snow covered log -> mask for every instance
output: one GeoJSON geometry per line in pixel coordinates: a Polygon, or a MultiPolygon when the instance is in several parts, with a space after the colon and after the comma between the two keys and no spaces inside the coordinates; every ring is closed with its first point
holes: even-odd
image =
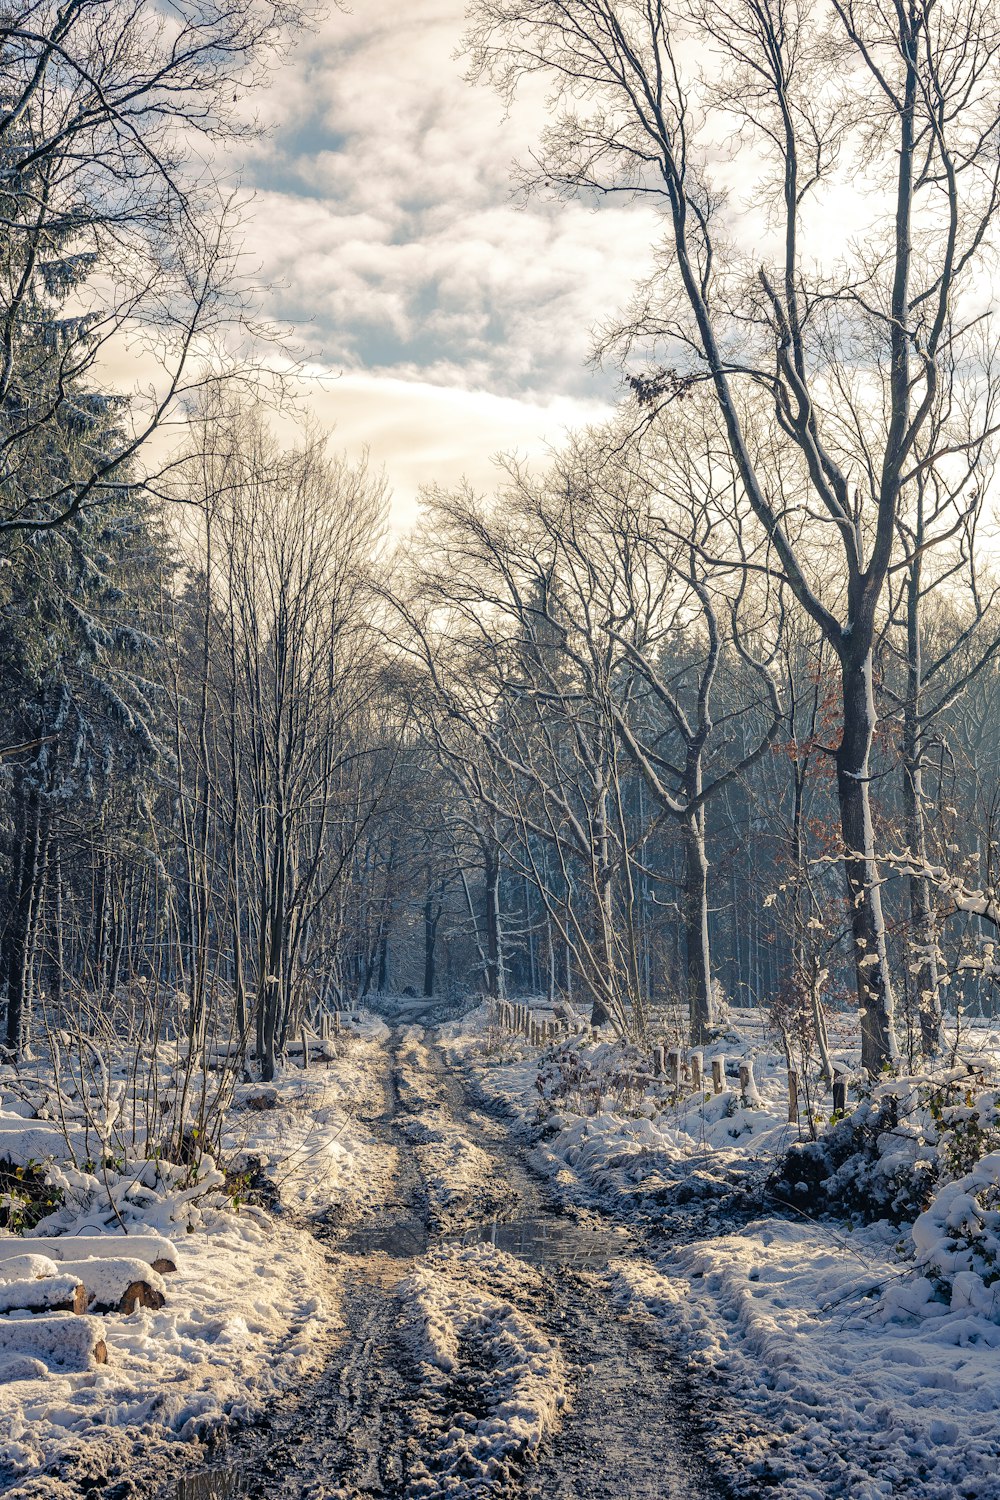
{"type": "Polygon", "coordinates": [[[74,1274],[68,1272],[55,1276],[8,1281],[0,1284],[0,1315],[16,1311],[35,1314],[65,1312],[81,1316],[87,1309],[87,1293],[83,1284],[74,1274]]]}
{"type": "MultiPolygon", "coordinates": [[[[335,1045],[331,1042],[325,1041],[317,1037],[309,1037],[308,1042],[309,1054],[314,1058],[332,1061],[336,1059],[337,1053],[335,1045]]],[[[305,1049],[302,1038],[288,1039],[284,1050],[288,1057],[300,1057],[304,1055],[305,1049]]]]}
{"type": "Polygon", "coordinates": [[[50,1316],[0,1319],[0,1365],[6,1363],[5,1356],[20,1355],[39,1360],[50,1368],[69,1371],[84,1371],[107,1362],[107,1348],[102,1335],[102,1325],[97,1318],[63,1313],[50,1316]]]}
{"type": "Polygon", "coordinates": [[[59,1274],[59,1269],[55,1261],[50,1257],[37,1254],[26,1253],[13,1255],[5,1259],[0,1259],[0,1283],[22,1280],[34,1280],[59,1274]]]}
{"type": "Polygon", "coordinates": [[[89,1310],[96,1313],[117,1312],[128,1314],[140,1306],[155,1309],[162,1307],[165,1301],[165,1286],[161,1276],[143,1259],[116,1256],[62,1262],[66,1272],[80,1281],[85,1289],[85,1305],[80,1311],[89,1310]]]}
{"type": "Polygon", "coordinates": [[[97,1257],[104,1258],[120,1257],[124,1252],[128,1257],[141,1260],[161,1274],[175,1272],[177,1265],[177,1251],[169,1240],[157,1234],[122,1235],[108,1233],[100,1235],[84,1236],[67,1235],[47,1237],[37,1236],[0,1238],[0,1275],[3,1275],[3,1264],[8,1258],[26,1253],[43,1255],[58,1263],[68,1260],[79,1261],[97,1257]]]}

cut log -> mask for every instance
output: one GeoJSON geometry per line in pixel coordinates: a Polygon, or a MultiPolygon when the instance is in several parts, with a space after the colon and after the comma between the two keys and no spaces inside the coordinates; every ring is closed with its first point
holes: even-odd
{"type": "Polygon", "coordinates": [[[56,1236],[0,1237],[0,1275],[4,1263],[12,1257],[29,1253],[43,1255],[56,1262],[85,1260],[96,1257],[101,1258],[129,1257],[141,1260],[161,1274],[176,1271],[178,1251],[170,1241],[156,1234],[119,1235],[110,1232],[102,1235],[82,1236],[56,1236]]]}
{"type": "Polygon", "coordinates": [[[66,1270],[81,1281],[86,1289],[87,1310],[98,1313],[117,1312],[130,1313],[141,1307],[156,1309],[164,1306],[166,1289],[160,1275],[143,1260],[136,1258],[118,1257],[87,1259],[63,1263],[66,1270]]]}
{"type": "Polygon", "coordinates": [[[36,1314],[65,1312],[80,1316],[87,1311],[87,1293],[82,1282],[71,1273],[42,1278],[11,1281],[0,1284],[0,1315],[16,1311],[36,1314]]]}
{"type": "Polygon", "coordinates": [[[107,1362],[107,1348],[102,1336],[103,1328],[99,1318],[63,1313],[45,1316],[0,1320],[0,1360],[7,1355],[24,1355],[39,1360],[52,1369],[72,1371],[86,1370],[107,1362]]]}
{"type": "Polygon", "coordinates": [[[50,1257],[33,1254],[18,1254],[0,1262],[0,1283],[21,1280],[32,1280],[59,1274],[57,1263],[50,1257]]]}

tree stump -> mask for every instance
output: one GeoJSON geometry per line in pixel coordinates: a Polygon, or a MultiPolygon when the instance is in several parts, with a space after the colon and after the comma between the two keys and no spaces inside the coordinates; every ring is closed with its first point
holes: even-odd
{"type": "Polygon", "coordinates": [[[696,1050],[690,1054],[690,1079],[692,1091],[700,1092],[703,1086],[704,1064],[703,1052],[696,1050]]]}
{"type": "Polygon", "coordinates": [[[712,1071],[713,1093],[717,1095],[723,1092],[726,1086],[725,1061],[724,1056],[717,1056],[712,1059],[711,1067],[712,1071]]]}

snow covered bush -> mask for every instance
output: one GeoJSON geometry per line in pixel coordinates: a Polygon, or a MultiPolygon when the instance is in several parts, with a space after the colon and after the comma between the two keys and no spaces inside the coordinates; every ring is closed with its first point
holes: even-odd
{"type": "Polygon", "coordinates": [[[968,1174],[939,1188],[927,1209],[917,1217],[911,1232],[917,1263],[941,1292],[950,1294],[952,1308],[965,1307],[1000,1323],[1000,1225],[1000,1151],[994,1151],[980,1159],[968,1174]]]}
{"type": "Polygon", "coordinates": [[[1000,1148],[1000,1114],[997,1091],[986,1091],[964,1071],[940,1077],[918,1076],[881,1082],[847,1117],[834,1123],[814,1142],[797,1143],[791,1146],[773,1184],[778,1194],[797,1207],[819,1212],[857,1215],[866,1220],[885,1218],[899,1224],[914,1219],[928,1204],[936,1187],[970,1170],[983,1155],[1000,1148]]]}
{"type": "Polygon", "coordinates": [[[645,1113],[644,1094],[652,1081],[647,1054],[634,1045],[605,1043],[591,1047],[567,1044],[550,1051],[541,1061],[535,1087],[548,1111],[558,1107],[582,1116],[595,1116],[608,1107],[620,1114],[645,1113]]]}
{"type": "Polygon", "coordinates": [[[180,1226],[189,1231],[201,1224],[207,1212],[232,1208],[225,1177],[206,1154],[196,1169],[159,1160],[122,1163],[119,1171],[106,1168],[99,1175],[67,1164],[48,1166],[45,1179],[57,1195],[59,1207],[35,1225],[39,1233],[79,1232],[82,1225],[98,1231],[141,1225],[167,1232],[180,1226]]]}

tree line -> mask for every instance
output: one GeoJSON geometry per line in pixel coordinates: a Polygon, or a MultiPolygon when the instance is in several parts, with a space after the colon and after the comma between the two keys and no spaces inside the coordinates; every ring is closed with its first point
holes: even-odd
{"type": "Polygon", "coordinates": [[[302,1024],[326,1009],[390,989],[544,995],[586,1007],[594,1024],[638,1039],[670,1013],[700,1042],[724,1026],[726,1003],[762,1005],[792,1050],[830,1073],[831,1017],[860,1015],[863,1065],[870,1073],[940,1051],[945,1010],[992,1002],[997,905],[1000,594],[991,566],[998,390],[988,285],[1000,189],[996,5],[781,1],[474,0],[467,43],[472,72],[513,100],[523,76],[544,72],[556,93],[525,190],[639,197],[661,216],[654,274],[598,346],[625,382],[614,419],[569,441],[541,472],[508,460],[493,495],[432,488],[412,536],[390,535],[385,481],[307,425],[286,448],[273,436],[263,370],[246,353],[258,331],[254,293],[236,275],[235,209],[218,183],[190,169],[192,139],[230,142],[252,133],[239,102],[306,14],[288,7],[180,6],[174,19],[107,0],[14,13],[0,35],[0,162],[5,223],[0,294],[0,980],[9,1056],[75,1028],[203,1052],[223,1041],[270,1078],[302,1024]],[[101,372],[122,348],[156,366],[147,387],[116,395],[101,372]],[[181,442],[149,441],[183,414],[181,442]]]}

